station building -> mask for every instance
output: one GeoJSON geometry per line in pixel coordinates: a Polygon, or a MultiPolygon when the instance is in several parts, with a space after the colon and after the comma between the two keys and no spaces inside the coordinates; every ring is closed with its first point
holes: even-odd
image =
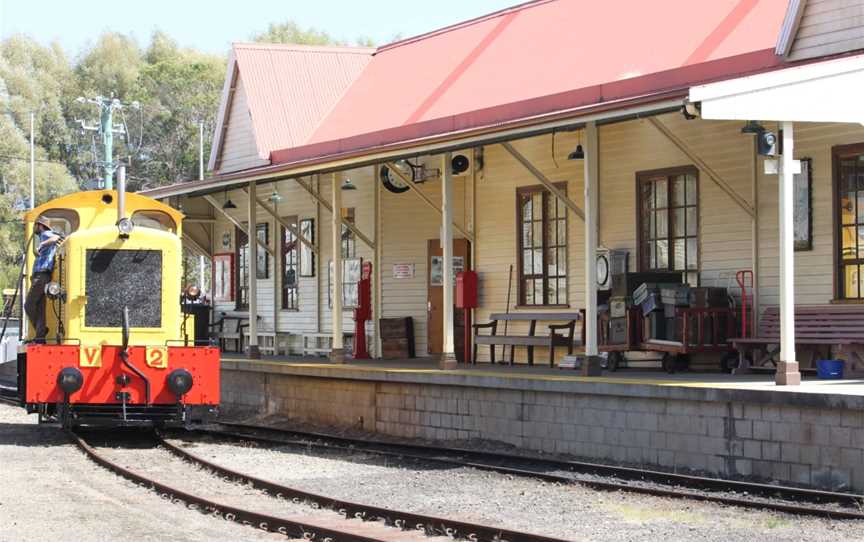
{"type": "MultiPolygon", "coordinates": [[[[222,362],[225,407],[277,414],[301,421],[356,427],[394,435],[449,440],[489,439],[536,451],[727,476],[752,476],[805,485],[864,491],[864,384],[848,379],[840,385],[799,378],[815,361],[803,347],[796,357],[795,312],[800,307],[847,307],[851,316],[864,295],[861,281],[864,186],[864,105],[859,95],[864,73],[864,3],[832,1],[730,0],[693,5],[688,2],[590,4],[565,0],[538,0],[374,49],[236,43],[231,51],[207,179],[153,189],[146,192],[185,211],[184,242],[212,262],[214,319],[239,324],[222,362]],[[629,369],[600,375],[598,355],[608,332],[598,322],[597,253],[604,249],[628,252],[626,273],[677,272],[690,286],[726,288],[739,305],[744,301],[736,277],[746,270],[750,322],[741,333],[758,335],[765,310],[775,310],[781,348],[775,376],[719,375],[720,352],[693,352],[689,372],[673,376],[629,369]],[[480,324],[501,313],[550,316],[506,320],[509,335],[544,334],[557,315],[579,313],[576,350],[583,355],[580,370],[558,369],[568,348],[548,349],[532,346],[535,367],[526,367],[527,347],[505,348],[515,367],[490,364],[490,346],[480,345],[476,366],[455,363],[464,330],[461,311],[454,308],[454,274],[463,269],[478,273],[478,299],[472,322],[480,324]],[[371,316],[366,328],[372,360],[355,360],[347,350],[365,262],[371,263],[371,316]],[[407,319],[412,356],[398,353],[385,328],[407,319]]],[[[843,337],[829,354],[845,358],[848,378],[863,371],[854,337],[843,337]]]]}

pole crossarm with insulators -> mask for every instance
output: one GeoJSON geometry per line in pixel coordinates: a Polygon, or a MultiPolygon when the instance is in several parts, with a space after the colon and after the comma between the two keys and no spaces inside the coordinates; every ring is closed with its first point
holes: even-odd
{"type": "Polygon", "coordinates": [[[113,189],[113,178],[118,165],[113,158],[113,134],[126,135],[125,125],[114,125],[114,112],[121,110],[126,107],[131,107],[135,109],[140,109],[140,104],[136,101],[124,105],[118,98],[107,98],[101,95],[94,98],[79,97],[75,100],[79,103],[93,105],[99,108],[100,121],[98,126],[90,126],[83,120],[78,120],[81,129],[96,132],[101,135],[103,148],[103,159],[100,163],[103,169],[104,188],[109,190],[113,189]]]}

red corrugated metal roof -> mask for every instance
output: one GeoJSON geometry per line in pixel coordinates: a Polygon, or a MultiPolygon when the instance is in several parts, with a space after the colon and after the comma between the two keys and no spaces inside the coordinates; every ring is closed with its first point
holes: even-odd
{"type": "Polygon", "coordinates": [[[581,107],[606,100],[650,94],[673,86],[766,69],[776,63],[772,52],[786,9],[786,0],[712,0],[708,2],[677,0],[629,1],[543,0],[526,4],[380,48],[364,70],[314,132],[307,146],[273,152],[271,162],[281,163],[428,136],[448,130],[465,129],[554,111],[566,107],[581,107]],[[740,56],[740,62],[718,62],[740,56]]]}
{"type": "Polygon", "coordinates": [[[246,95],[259,153],[264,158],[268,158],[272,150],[301,146],[307,143],[315,128],[330,111],[370,61],[374,49],[341,47],[322,47],[249,43],[234,43],[233,51],[246,95]]]}

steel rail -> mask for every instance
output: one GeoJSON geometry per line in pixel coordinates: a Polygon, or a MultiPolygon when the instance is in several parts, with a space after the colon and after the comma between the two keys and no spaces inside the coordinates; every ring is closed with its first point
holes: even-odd
{"type": "Polygon", "coordinates": [[[232,521],[270,532],[279,533],[293,538],[308,539],[312,534],[316,540],[336,542],[385,542],[380,539],[363,536],[337,530],[310,523],[267,515],[219,503],[179,490],[136,473],[117,464],[102,456],[79,435],[71,431],[67,432],[75,444],[94,462],[122,477],[156,491],[173,502],[184,501],[188,507],[232,521]]]}
{"type": "Polygon", "coordinates": [[[401,528],[421,530],[430,536],[447,536],[451,538],[491,542],[565,542],[561,539],[420,514],[384,508],[337,499],[286,486],[233,470],[204,459],[169,442],[159,433],[160,444],[179,457],[233,480],[238,481],[286,500],[303,501],[313,506],[335,510],[349,518],[353,517],[366,520],[375,519],[384,520],[386,524],[401,528]]]}
{"type": "Polygon", "coordinates": [[[294,445],[355,452],[360,451],[435,463],[464,466],[522,477],[531,477],[554,483],[578,484],[600,490],[623,491],[666,497],[689,499],[754,509],[765,509],[792,514],[837,519],[863,520],[864,495],[808,489],[689,475],[574,461],[565,461],[495,452],[388,442],[292,430],[283,430],[262,426],[225,422],[219,422],[223,426],[256,431],[262,431],[346,443],[342,446],[266,437],[247,433],[215,430],[198,430],[207,433],[285,445],[294,445]],[[721,491],[810,503],[835,503],[854,508],[853,510],[812,506],[787,502],[776,502],[684,490],[679,487],[709,491],[721,491]],[[634,485],[623,482],[577,478],[534,470],[531,466],[614,478],[634,482],[651,482],[663,485],[680,486],[671,488],[634,485]],[[507,462],[524,465],[516,468],[502,464],[507,462]],[[464,456],[472,459],[462,459],[453,456],[464,456]]]}

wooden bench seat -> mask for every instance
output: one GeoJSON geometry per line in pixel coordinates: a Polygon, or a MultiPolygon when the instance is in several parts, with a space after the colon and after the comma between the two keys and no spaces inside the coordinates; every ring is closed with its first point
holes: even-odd
{"type": "MultiPolygon", "coordinates": [[[[838,305],[808,305],[795,307],[795,340],[797,361],[802,362],[800,354],[810,353],[809,366],[801,363],[802,371],[814,372],[816,359],[829,359],[832,355],[832,346],[838,353],[846,350],[860,364],[863,360],[859,352],[864,348],[864,305],[838,305]]],[[[770,363],[776,366],[776,359],[780,349],[780,322],[779,307],[773,306],[765,309],[760,320],[756,337],[748,338],[736,338],[729,340],[738,352],[738,365],[733,372],[742,373],[763,369],[770,363]]]]}
{"type": "Polygon", "coordinates": [[[243,352],[244,333],[249,334],[245,331],[248,327],[249,323],[249,313],[242,311],[221,311],[219,319],[210,324],[211,332],[211,336],[215,337],[219,342],[220,350],[227,351],[227,343],[230,341],[237,344],[236,352],[243,352]]]}
{"type": "Polygon", "coordinates": [[[516,346],[527,346],[528,360],[528,365],[534,365],[534,347],[548,347],[550,367],[554,366],[554,353],[556,347],[566,347],[570,355],[573,351],[576,320],[581,320],[581,313],[565,312],[521,313],[495,313],[490,315],[490,322],[483,324],[474,324],[472,327],[474,331],[473,338],[474,343],[472,362],[476,364],[478,345],[488,345],[490,349],[490,362],[495,363],[495,345],[510,346],[510,364],[514,364],[514,351],[516,346]],[[529,322],[529,330],[527,335],[508,334],[504,335],[498,335],[499,324],[503,322],[529,322]],[[562,324],[547,324],[548,334],[542,335],[536,335],[537,321],[562,321],[567,322],[562,324]],[[479,332],[484,329],[490,329],[489,335],[484,335],[479,332]]]}

